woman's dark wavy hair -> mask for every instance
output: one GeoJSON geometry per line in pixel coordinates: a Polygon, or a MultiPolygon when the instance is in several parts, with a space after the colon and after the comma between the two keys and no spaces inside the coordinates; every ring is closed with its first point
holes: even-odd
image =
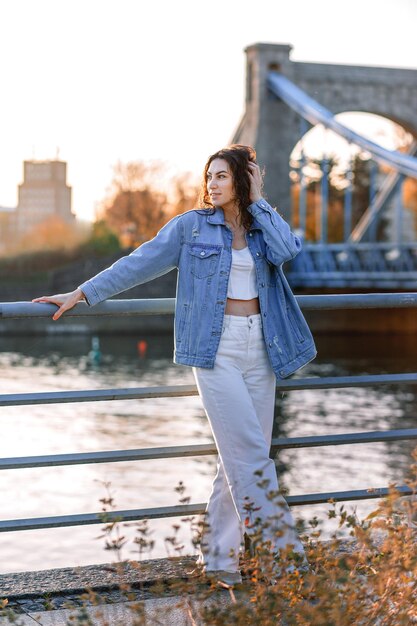
{"type": "Polygon", "coordinates": [[[251,204],[250,195],[250,182],[248,172],[248,163],[252,162],[256,163],[256,152],[253,147],[237,144],[233,144],[228,147],[221,149],[209,157],[205,166],[200,194],[200,205],[207,208],[213,208],[207,188],[207,172],[213,160],[218,158],[223,159],[228,163],[230,170],[232,174],[235,196],[239,209],[241,224],[248,230],[253,220],[252,215],[247,211],[247,207],[251,204]]]}

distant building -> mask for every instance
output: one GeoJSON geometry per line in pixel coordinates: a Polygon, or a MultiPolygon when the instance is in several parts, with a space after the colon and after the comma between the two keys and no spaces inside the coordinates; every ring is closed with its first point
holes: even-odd
{"type": "Polygon", "coordinates": [[[24,161],[23,174],[23,181],[18,187],[18,206],[13,208],[0,206],[0,255],[9,246],[12,241],[17,239],[29,232],[37,225],[53,217],[57,217],[68,223],[74,223],[75,215],[71,212],[72,192],[66,181],[67,163],[59,160],[24,161]]]}
{"type": "Polygon", "coordinates": [[[67,166],[66,162],[55,160],[49,161],[24,161],[24,179],[18,188],[18,204],[15,216],[16,235],[21,235],[29,231],[35,226],[51,217],[60,217],[64,222],[72,223],[75,217],[71,210],[72,192],[66,181],[66,172],[67,166]]]}

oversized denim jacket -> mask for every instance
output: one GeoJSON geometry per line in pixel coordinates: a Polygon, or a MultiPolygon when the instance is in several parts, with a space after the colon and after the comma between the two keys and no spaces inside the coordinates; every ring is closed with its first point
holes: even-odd
{"type": "MultiPolygon", "coordinates": [[[[89,305],[94,305],[118,293],[161,276],[174,268],[178,269],[175,315],[174,363],[213,369],[218,347],[222,333],[229,277],[232,259],[232,231],[225,225],[223,209],[217,208],[191,210],[172,219],[150,240],[80,286],[89,305]]],[[[287,377],[314,358],[317,353],[312,335],[283,272],[283,263],[295,257],[302,247],[299,238],[291,232],[288,223],[263,198],[247,207],[254,219],[245,239],[254,258],[265,342],[271,365],[278,379],[287,377]]]]}

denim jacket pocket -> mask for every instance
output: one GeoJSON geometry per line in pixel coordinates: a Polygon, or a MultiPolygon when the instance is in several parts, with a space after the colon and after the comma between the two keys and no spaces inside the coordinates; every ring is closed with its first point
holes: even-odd
{"type": "Polygon", "coordinates": [[[191,244],[188,251],[190,256],[190,270],[193,275],[198,278],[206,278],[214,274],[217,270],[220,258],[221,247],[207,244],[191,244]]]}
{"type": "Polygon", "coordinates": [[[286,310],[287,311],[287,315],[289,322],[297,340],[299,343],[303,343],[305,340],[305,338],[301,332],[296,320],[292,311],[288,306],[286,310]]]}

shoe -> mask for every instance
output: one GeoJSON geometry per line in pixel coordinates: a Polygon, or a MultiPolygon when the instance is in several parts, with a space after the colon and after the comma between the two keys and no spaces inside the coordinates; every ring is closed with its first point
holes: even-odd
{"type": "Polygon", "coordinates": [[[189,571],[186,571],[185,574],[186,578],[196,579],[198,578],[202,578],[203,574],[203,571],[201,567],[197,567],[189,571]]]}
{"type": "Polygon", "coordinates": [[[228,588],[232,587],[237,584],[242,584],[242,577],[239,571],[232,572],[224,570],[206,570],[205,573],[209,579],[214,579],[221,586],[228,588]]]}
{"type": "Polygon", "coordinates": [[[271,586],[277,585],[280,579],[283,575],[292,574],[297,572],[303,577],[309,574],[313,574],[313,571],[308,563],[304,563],[298,566],[291,564],[287,566],[283,569],[277,566],[274,569],[274,573],[272,577],[266,580],[267,584],[271,586]]]}
{"type": "Polygon", "coordinates": [[[291,564],[285,568],[286,573],[292,573],[296,571],[297,571],[301,574],[307,574],[312,572],[310,565],[306,562],[302,563],[303,564],[297,565],[291,564]]]}

